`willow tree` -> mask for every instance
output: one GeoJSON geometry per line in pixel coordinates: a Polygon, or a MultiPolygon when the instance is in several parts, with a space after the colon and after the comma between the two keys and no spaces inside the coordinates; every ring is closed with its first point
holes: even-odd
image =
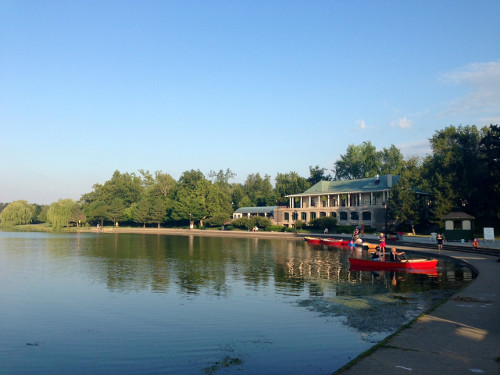
{"type": "Polygon", "coordinates": [[[72,222],[77,222],[85,217],[82,212],[80,204],[71,199],[59,199],[58,201],[51,204],[48,209],[47,214],[47,221],[51,224],[53,228],[61,228],[65,226],[69,227],[72,222]]]}
{"type": "Polygon", "coordinates": [[[34,217],[36,209],[35,205],[30,204],[24,200],[19,200],[8,204],[6,208],[0,213],[0,222],[2,226],[10,226],[27,224],[31,222],[34,217]]]}

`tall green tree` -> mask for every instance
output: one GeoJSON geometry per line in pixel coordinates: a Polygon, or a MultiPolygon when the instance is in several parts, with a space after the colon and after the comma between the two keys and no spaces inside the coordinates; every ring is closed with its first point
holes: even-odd
{"type": "Polygon", "coordinates": [[[378,174],[400,174],[405,164],[403,155],[398,148],[392,145],[388,148],[384,148],[380,151],[377,151],[375,146],[369,141],[365,141],[360,145],[356,146],[351,144],[347,147],[346,154],[340,156],[340,159],[334,163],[335,180],[342,180],[359,179],[372,177],[378,174]]]}
{"type": "Polygon", "coordinates": [[[378,152],[380,160],[380,169],[379,174],[395,174],[399,175],[406,166],[406,162],[403,155],[399,149],[396,146],[392,145],[388,148],[384,148],[378,152]]]}
{"type": "Polygon", "coordinates": [[[484,175],[484,187],[488,187],[490,191],[486,193],[483,193],[485,200],[483,207],[483,225],[500,227],[500,127],[497,125],[490,125],[490,126],[480,143],[480,148],[481,158],[483,162],[487,167],[487,170],[484,175]]]}
{"type": "Polygon", "coordinates": [[[172,206],[171,216],[173,220],[180,221],[185,221],[189,220],[200,221],[207,217],[208,213],[206,201],[207,194],[209,190],[210,183],[199,170],[190,170],[192,171],[187,171],[182,174],[177,185],[172,206]]]}
{"type": "Polygon", "coordinates": [[[488,169],[480,153],[480,143],[486,132],[486,128],[480,130],[475,126],[450,126],[442,130],[437,131],[430,140],[433,154],[424,161],[424,177],[429,180],[432,191],[432,210],[434,222],[438,223],[443,215],[447,214],[450,210],[459,208],[475,216],[482,211],[485,204],[484,200],[488,195],[488,187],[484,185],[484,176],[488,174],[488,169]]]}
{"type": "Polygon", "coordinates": [[[152,199],[149,212],[149,222],[155,224],[160,228],[162,223],[166,220],[167,212],[167,204],[164,197],[156,197],[152,199]]]}
{"type": "Polygon", "coordinates": [[[30,204],[24,200],[19,200],[13,202],[9,204],[4,208],[0,214],[0,222],[2,226],[10,226],[28,224],[33,220],[35,213],[36,209],[35,205],[30,204]]]}
{"type": "Polygon", "coordinates": [[[400,177],[396,185],[392,188],[387,208],[388,216],[391,222],[395,222],[398,226],[401,229],[415,233],[415,228],[424,229],[428,229],[428,212],[427,210],[428,194],[421,189],[422,185],[421,172],[422,174],[421,160],[417,157],[412,157],[406,163],[406,168],[401,169],[400,177]]]}
{"type": "Polygon", "coordinates": [[[131,207],[132,207],[132,211],[133,221],[138,224],[142,224],[144,228],[146,225],[150,220],[150,210],[151,206],[150,203],[147,198],[141,198],[137,203],[133,203],[131,207]]]}
{"type": "Polygon", "coordinates": [[[271,206],[276,204],[276,198],[273,187],[271,183],[270,176],[266,174],[263,179],[259,173],[248,175],[244,185],[244,190],[247,196],[250,200],[253,206],[271,206]]]}
{"type": "Polygon", "coordinates": [[[311,185],[310,181],[302,177],[296,172],[292,172],[286,173],[277,173],[275,180],[275,192],[277,199],[277,205],[288,205],[288,200],[285,195],[301,193],[308,189],[311,185]]]}
{"type": "Polygon", "coordinates": [[[380,172],[381,166],[380,154],[378,154],[375,146],[370,141],[365,141],[360,145],[356,146],[351,143],[348,147],[345,155],[341,155],[339,160],[334,164],[335,178],[337,180],[344,180],[359,179],[374,176],[380,172]]]}

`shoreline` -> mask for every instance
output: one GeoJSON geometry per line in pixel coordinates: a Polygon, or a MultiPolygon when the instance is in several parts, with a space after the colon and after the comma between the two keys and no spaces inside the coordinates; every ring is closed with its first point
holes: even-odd
{"type": "Polygon", "coordinates": [[[256,231],[258,232],[234,230],[229,231],[217,230],[184,229],[164,228],[145,228],[117,227],[105,227],[99,231],[95,228],[82,229],[81,227],[77,232],[98,233],[108,234],[117,233],[149,234],[154,235],[154,234],[169,235],[195,236],[216,237],[229,237],[252,238],[274,238],[294,240],[304,240],[304,237],[312,234],[306,233],[272,232],[256,231]]]}

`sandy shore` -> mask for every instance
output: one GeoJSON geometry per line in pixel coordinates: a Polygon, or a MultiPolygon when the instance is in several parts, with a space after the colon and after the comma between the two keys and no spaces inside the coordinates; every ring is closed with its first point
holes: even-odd
{"type": "Polygon", "coordinates": [[[96,232],[109,234],[112,233],[129,233],[159,235],[171,235],[194,236],[232,237],[247,238],[275,238],[293,240],[299,240],[303,241],[305,236],[310,235],[305,233],[275,232],[256,231],[258,232],[235,230],[230,231],[216,230],[203,230],[195,229],[191,230],[187,229],[159,228],[154,228],[110,227],[105,227],[101,230],[97,231],[97,228],[80,229],[80,232],[96,232]]]}

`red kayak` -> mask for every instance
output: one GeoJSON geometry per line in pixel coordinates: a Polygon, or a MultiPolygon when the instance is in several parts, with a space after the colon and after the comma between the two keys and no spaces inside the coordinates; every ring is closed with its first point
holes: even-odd
{"type": "Polygon", "coordinates": [[[323,245],[332,246],[347,246],[349,243],[349,241],[347,240],[327,239],[322,239],[321,242],[323,245]]]}
{"type": "Polygon", "coordinates": [[[414,259],[406,260],[399,262],[395,262],[375,260],[370,260],[353,258],[349,258],[349,260],[351,267],[362,267],[366,269],[373,270],[402,270],[400,269],[409,270],[427,270],[435,268],[437,264],[438,260],[436,259],[414,259]]]}
{"type": "Polygon", "coordinates": [[[313,237],[305,237],[304,240],[307,241],[308,244],[320,244],[322,243],[322,239],[321,238],[313,237]]]}

